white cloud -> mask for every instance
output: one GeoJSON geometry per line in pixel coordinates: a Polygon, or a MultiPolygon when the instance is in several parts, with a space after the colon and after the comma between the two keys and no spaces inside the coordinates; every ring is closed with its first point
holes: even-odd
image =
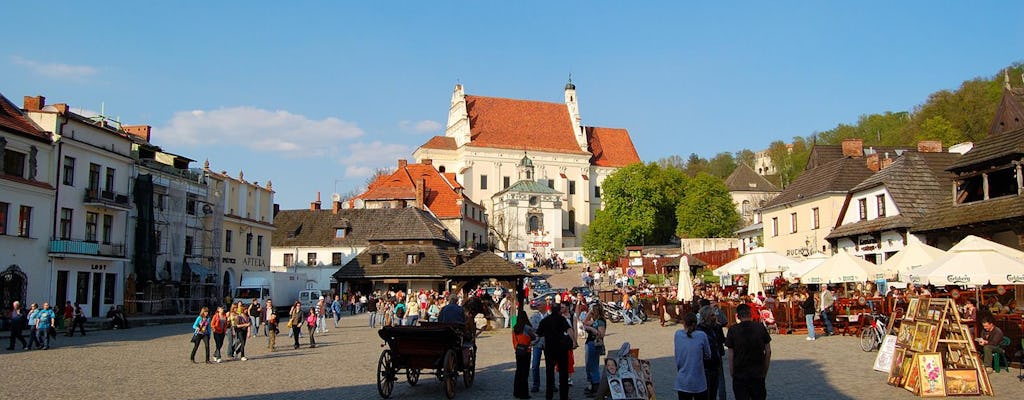
{"type": "Polygon", "coordinates": [[[33,60],[26,59],[19,56],[11,56],[10,59],[12,64],[26,68],[36,74],[51,78],[73,80],[82,80],[93,77],[98,74],[99,70],[94,67],[83,65],[74,65],[59,63],[45,63],[33,60]]]}
{"type": "Polygon", "coordinates": [[[327,155],[330,150],[342,146],[340,142],[362,136],[364,132],[354,123],[332,117],[316,120],[281,110],[273,111],[249,107],[234,107],[212,110],[198,110],[177,112],[164,127],[154,129],[155,143],[189,146],[227,144],[240,145],[255,151],[277,153],[285,157],[306,157],[327,155]]]}
{"type": "Polygon", "coordinates": [[[349,144],[348,146],[350,154],[338,161],[346,167],[345,173],[346,177],[370,177],[377,168],[391,168],[396,164],[398,159],[408,159],[411,154],[411,149],[405,145],[376,141],[367,143],[361,142],[349,144]]]}
{"type": "Polygon", "coordinates": [[[419,134],[439,132],[442,128],[441,123],[431,120],[411,121],[407,120],[399,121],[399,127],[403,132],[419,134]]]}

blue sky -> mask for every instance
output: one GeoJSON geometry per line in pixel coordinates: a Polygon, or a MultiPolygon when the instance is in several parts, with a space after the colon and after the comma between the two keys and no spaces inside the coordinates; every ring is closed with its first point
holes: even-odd
{"type": "Polygon", "coordinates": [[[664,2],[413,2],[224,2],[190,1],[164,2],[109,1],[83,2],[15,2],[4,6],[5,43],[0,53],[0,92],[20,105],[23,95],[45,95],[49,103],[64,102],[85,113],[100,111],[131,125],[146,124],[154,126],[153,144],[200,161],[209,158],[214,170],[244,171],[247,181],[273,181],[277,202],[285,209],[306,207],[319,190],[324,197],[361,187],[374,168],[393,166],[431,136],[443,134],[452,87],[460,81],[470,94],[560,102],[568,73],[576,84],[584,124],[628,128],[642,160],[695,153],[709,158],[718,152],[765,148],[772,141],[829,129],[868,113],[910,110],[936,90],[956,88],[965,79],[993,75],[1002,67],[1024,59],[1019,50],[1024,37],[1018,18],[1024,8],[1019,2],[910,1],[906,2],[664,2]]]}

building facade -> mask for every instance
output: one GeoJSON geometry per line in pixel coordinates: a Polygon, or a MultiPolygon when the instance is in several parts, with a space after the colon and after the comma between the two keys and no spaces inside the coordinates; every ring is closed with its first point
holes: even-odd
{"type": "Polygon", "coordinates": [[[36,125],[15,105],[0,94],[0,200],[0,277],[0,303],[7,307],[14,301],[19,301],[23,304],[49,298],[49,261],[47,254],[49,250],[56,182],[56,174],[53,167],[54,148],[50,134],[36,125]]]}
{"type": "Polygon", "coordinates": [[[414,151],[414,158],[420,162],[429,158],[441,173],[453,173],[468,198],[485,207],[490,215],[496,207],[492,202],[495,194],[509,188],[517,179],[519,163],[527,152],[535,167],[533,179],[561,193],[560,206],[561,232],[551,232],[553,247],[539,250],[549,252],[554,248],[579,246],[596,210],[601,208],[601,184],[606,177],[621,167],[641,161],[626,129],[591,127],[583,125],[575,85],[570,82],[564,89],[564,102],[558,103],[479,96],[466,94],[462,85],[457,85],[452,95],[445,135],[434,137],[414,151]]]}
{"type": "MultiPolygon", "coordinates": [[[[214,212],[206,216],[205,224],[213,232],[211,241],[219,245],[213,245],[211,250],[219,251],[221,269],[219,273],[222,293],[232,293],[234,288],[241,282],[241,274],[246,271],[270,271],[272,256],[271,246],[273,235],[276,229],[274,211],[274,193],[272,184],[269,180],[262,187],[259,182],[246,180],[241,170],[236,177],[229,176],[225,171],[213,172],[206,163],[203,170],[208,178],[214,212]]],[[[218,254],[204,254],[206,260],[218,254]]]]}

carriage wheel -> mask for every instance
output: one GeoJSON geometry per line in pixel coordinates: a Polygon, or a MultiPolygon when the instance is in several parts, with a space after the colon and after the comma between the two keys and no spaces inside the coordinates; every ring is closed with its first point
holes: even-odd
{"type": "Polygon", "coordinates": [[[396,372],[392,363],[391,354],[390,350],[384,350],[381,354],[379,359],[377,371],[377,386],[379,394],[383,398],[390,398],[394,385],[396,372]]]}
{"type": "Polygon", "coordinates": [[[407,381],[410,386],[415,386],[418,382],[420,375],[421,371],[418,369],[413,369],[409,368],[406,372],[407,381]]]}
{"type": "Polygon", "coordinates": [[[473,349],[470,354],[468,362],[464,367],[463,376],[464,384],[466,388],[471,387],[474,381],[475,377],[475,371],[476,351],[477,350],[473,349]]]}
{"type": "Polygon", "coordinates": [[[443,362],[443,379],[442,384],[444,385],[445,393],[448,399],[452,399],[455,394],[455,380],[456,374],[455,370],[456,364],[456,354],[454,350],[448,350],[445,355],[443,362]]]}

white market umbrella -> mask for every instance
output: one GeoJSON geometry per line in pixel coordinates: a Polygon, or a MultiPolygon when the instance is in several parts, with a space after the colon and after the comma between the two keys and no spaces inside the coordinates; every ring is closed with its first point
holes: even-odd
{"type": "Polygon", "coordinates": [[[748,281],[747,295],[755,295],[759,292],[763,292],[765,291],[761,277],[760,273],[752,270],[749,276],[748,281]]]}
{"type": "Polygon", "coordinates": [[[694,291],[692,280],[689,273],[688,257],[684,256],[680,260],[676,299],[680,301],[689,301],[693,299],[694,291]]]}
{"type": "Polygon", "coordinates": [[[949,249],[949,253],[954,253],[967,250],[985,250],[983,249],[993,250],[1018,261],[1024,262],[1024,252],[1005,245],[1004,245],[972,235],[968,235],[953,247],[949,249]]]}
{"type": "Polygon", "coordinates": [[[874,281],[884,277],[883,271],[876,265],[853,255],[846,251],[839,251],[837,254],[800,276],[802,283],[809,284],[845,283],[856,282],[874,281]]]}
{"type": "Polygon", "coordinates": [[[1024,284],[1024,262],[1010,257],[992,248],[951,251],[948,255],[912,271],[909,277],[909,281],[916,284],[953,285],[980,285],[991,284],[995,285],[1024,284]]]}
{"type": "Polygon", "coordinates": [[[739,258],[723,265],[714,271],[713,274],[720,277],[728,275],[744,275],[748,274],[753,270],[759,273],[772,272],[782,272],[797,264],[796,260],[781,255],[773,251],[763,248],[757,248],[745,254],[739,258]]]}
{"type": "Polygon", "coordinates": [[[783,277],[790,279],[796,278],[800,276],[829,259],[828,255],[818,252],[809,256],[805,259],[783,273],[783,277]]]}
{"type": "Polygon", "coordinates": [[[901,280],[905,280],[912,270],[942,257],[948,254],[944,251],[939,249],[917,241],[909,244],[884,262],[880,266],[884,272],[888,277],[894,278],[898,275],[901,280]]]}

